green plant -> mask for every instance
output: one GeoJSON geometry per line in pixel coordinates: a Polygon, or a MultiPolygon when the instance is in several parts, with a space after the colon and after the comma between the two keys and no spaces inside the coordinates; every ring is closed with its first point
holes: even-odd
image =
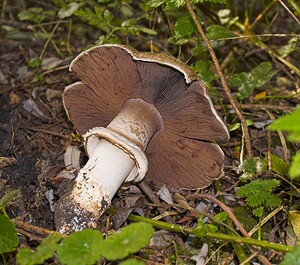
{"type": "MultiPolygon", "coordinates": [[[[96,230],[88,229],[81,231],[75,232],[64,238],[58,233],[53,233],[46,237],[34,252],[29,248],[24,248],[19,251],[17,255],[17,262],[21,265],[31,265],[40,264],[53,256],[55,251],[59,260],[62,264],[73,265],[90,265],[94,264],[102,257],[103,257],[109,260],[116,260],[123,259],[145,247],[149,244],[149,241],[154,232],[152,225],[146,223],[138,222],[126,226],[121,232],[113,234],[106,239],[103,239],[103,235],[96,230]]],[[[128,259],[124,264],[142,264],[139,262],[134,259],[128,259]]]]}
{"type": "Polygon", "coordinates": [[[18,190],[14,190],[12,191],[8,191],[5,195],[0,198],[0,211],[5,215],[0,215],[0,253],[5,263],[5,259],[3,255],[3,254],[11,251],[18,246],[19,241],[17,231],[14,224],[9,218],[6,212],[6,205],[11,201],[12,201],[19,191],[18,190]]]}
{"type": "MultiPolygon", "coordinates": [[[[246,203],[252,210],[253,215],[259,218],[259,222],[261,225],[261,220],[265,212],[279,206],[281,202],[280,198],[275,195],[271,193],[275,188],[279,186],[280,182],[274,179],[264,180],[258,179],[251,182],[239,188],[236,194],[237,198],[246,197],[246,203]]],[[[258,238],[261,238],[260,227],[259,229],[258,238]]]]}
{"type": "MultiPolygon", "coordinates": [[[[298,105],[295,110],[291,113],[284,116],[276,120],[269,126],[269,130],[273,130],[285,131],[289,132],[289,134],[288,139],[292,142],[300,142],[300,122],[299,124],[300,116],[300,105],[298,105]]],[[[293,179],[299,178],[300,176],[300,152],[298,151],[294,156],[291,164],[289,170],[289,176],[293,179]]]]}

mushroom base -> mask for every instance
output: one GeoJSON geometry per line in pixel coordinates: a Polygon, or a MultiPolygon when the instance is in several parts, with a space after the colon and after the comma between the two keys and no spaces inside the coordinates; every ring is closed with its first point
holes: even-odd
{"type": "Polygon", "coordinates": [[[71,191],[59,200],[55,210],[55,221],[57,230],[67,234],[89,227],[96,227],[97,221],[103,213],[109,206],[114,195],[125,180],[129,181],[134,180],[140,181],[147,172],[148,164],[144,151],[148,143],[152,137],[162,126],[162,119],[160,114],[154,106],[140,99],[129,99],[124,103],[120,112],[106,128],[96,127],[92,129],[83,136],[87,153],[90,157],[87,163],[79,172],[71,191]]]}

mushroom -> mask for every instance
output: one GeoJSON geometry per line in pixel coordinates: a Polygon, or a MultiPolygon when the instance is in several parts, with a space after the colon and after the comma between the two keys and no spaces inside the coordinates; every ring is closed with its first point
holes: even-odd
{"type": "Polygon", "coordinates": [[[229,135],[225,125],[217,114],[202,82],[192,70],[183,63],[167,54],[143,53],[122,45],[109,44],[95,47],[81,53],[71,62],[70,69],[82,80],[65,88],[63,95],[63,103],[67,114],[79,134],[83,135],[83,143],[89,159],[85,166],[80,170],[72,188],[57,202],[55,214],[56,228],[63,233],[68,233],[88,227],[95,227],[101,215],[109,206],[113,197],[124,181],[141,181],[145,175],[147,180],[152,180],[159,186],[167,184],[174,188],[203,188],[211,184],[212,180],[222,175],[224,155],[221,149],[214,141],[223,141],[228,139],[229,135]]]}

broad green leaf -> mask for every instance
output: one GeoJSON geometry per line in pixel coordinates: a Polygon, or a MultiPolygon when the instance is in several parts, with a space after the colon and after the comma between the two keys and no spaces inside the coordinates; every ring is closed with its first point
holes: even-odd
{"type": "Polygon", "coordinates": [[[300,150],[293,158],[291,165],[289,169],[289,175],[291,178],[292,179],[297,179],[295,178],[299,179],[300,177],[300,150]]]}
{"type": "Polygon", "coordinates": [[[235,86],[239,87],[239,90],[237,94],[237,97],[242,100],[252,95],[254,89],[263,85],[270,81],[270,80],[277,72],[276,70],[272,70],[272,66],[271,63],[267,62],[263,62],[258,66],[253,69],[249,72],[248,73],[244,72],[232,75],[229,79],[229,83],[231,86],[235,86]]]}
{"type": "Polygon", "coordinates": [[[216,74],[211,71],[211,66],[212,68],[213,64],[211,61],[207,60],[199,60],[192,68],[199,76],[201,79],[202,80],[208,83],[210,83],[213,81],[217,80],[218,77],[217,74],[216,74]]]}
{"type": "MultiPolygon", "coordinates": [[[[278,174],[284,176],[288,175],[289,167],[289,166],[284,160],[277,156],[273,154],[271,154],[271,160],[272,170],[278,174]]],[[[267,158],[266,156],[265,161],[267,164],[267,158]]]]}
{"type": "Polygon", "coordinates": [[[99,250],[102,256],[110,260],[114,260],[121,259],[126,257],[130,254],[134,253],[138,251],[142,248],[148,245],[151,237],[154,233],[154,229],[153,229],[152,225],[145,223],[140,222],[136,223],[133,223],[122,229],[122,231],[113,235],[109,237],[105,240],[101,242],[101,246],[99,250]]]}
{"type": "Polygon", "coordinates": [[[130,259],[127,259],[124,261],[118,264],[121,265],[144,265],[145,263],[137,259],[133,258],[128,258],[130,259]]]}
{"type": "Polygon", "coordinates": [[[275,70],[272,70],[272,66],[270,62],[263,62],[258,66],[256,67],[250,72],[253,78],[256,82],[256,87],[259,87],[265,84],[279,71],[275,70]]]}
{"type": "Polygon", "coordinates": [[[278,53],[280,57],[284,58],[288,56],[288,55],[296,50],[296,46],[299,41],[299,39],[298,37],[294,37],[290,39],[287,44],[283,46],[276,50],[277,54],[278,53]]]}
{"type": "Polygon", "coordinates": [[[289,140],[294,141],[300,141],[300,105],[298,105],[295,110],[291,113],[281,117],[274,121],[268,128],[268,129],[273,130],[277,130],[288,131],[290,134],[288,138],[289,140]]]}
{"type": "Polygon", "coordinates": [[[284,257],[283,261],[278,264],[281,265],[299,265],[300,263],[300,246],[295,246],[292,250],[291,252],[287,253],[284,257]]]}
{"type": "Polygon", "coordinates": [[[183,16],[177,20],[175,24],[174,29],[175,34],[182,37],[186,37],[191,35],[191,33],[192,33],[196,30],[195,25],[191,17],[189,16],[183,16]]]}
{"type": "Polygon", "coordinates": [[[72,3],[69,3],[67,7],[64,7],[59,10],[58,15],[59,18],[62,19],[69,17],[77,10],[79,10],[77,9],[81,6],[80,4],[75,2],[70,2],[72,3]]]}
{"type": "Polygon", "coordinates": [[[1,254],[12,251],[17,246],[19,242],[17,232],[13,223],[7,216],[1,215],[0,216],[0,254],[1,254]]]}
{"type": "Polygon", "coordinates": [[[69,236],[62,240],[62,241],[58,247],[57,252],[59,260],[64,264],[69,265],[91,265],[100,259],[101,255],[100,250],[102,248],[103,236],[98,231],[91,229],[86,229],[82,231],[75,232],[69,236]]]}
{"type": "Polygon", "coordinates": [[[56,250],[58,246],[58,241],[62,240],[62,235],[59,233],[55,232],[47,236],[37,248],[35,252],[28,248],[24,248],[19,251],[17,255],[17,263],[21,265],[28,265],[43,264],[45,260],[46,260],[52,257],[55,250],[56,250]]]}
{"type": "Polygon", "coordinates": [[[219,25],[212,25],[208,27],[207,27],[206,31],[207,31],[206,35],[209,40],[210,40],[224,39],[229,38],[236,36],[223,27],[219,25]]]}

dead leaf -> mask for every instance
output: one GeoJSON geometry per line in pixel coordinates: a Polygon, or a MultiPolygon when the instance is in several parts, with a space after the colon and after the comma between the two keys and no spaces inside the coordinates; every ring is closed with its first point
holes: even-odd
{"type": "Polygon", "coordinates": [[[69,145],[66,150],[65,154],[64,155],[64,163],[67,170],[69,171],[73,169],[74,169],[77,171],[81,170],[80,169],[80,156],[81,152],[78,146],[73,146],[69,145]]]}
{"type": "Polygon", "coordinates": [[[45,116],[43,112],[40,109],[36,103],[32,98],[25,100],[23,104],[23,108],[29,113],[34,116],[41,119],[41,120],[46,122],[49,121],[49,117],[45,116]]]}
{"type": "Polygon", "coordinates": [[[58,90],[51,89],[47,89],[46,92],[47,101],[51,101],[53,98],[57,97],[61,97],[62,95],[62,91],[58,90]]]}
{"type": "Polygon", "coordinates": [[[173,204],[174,203],[172,197],[172,196],[169,190],[166,185],[164,185],[158,190],[157,194],[162,200],[169,204],[173,204]]]}

